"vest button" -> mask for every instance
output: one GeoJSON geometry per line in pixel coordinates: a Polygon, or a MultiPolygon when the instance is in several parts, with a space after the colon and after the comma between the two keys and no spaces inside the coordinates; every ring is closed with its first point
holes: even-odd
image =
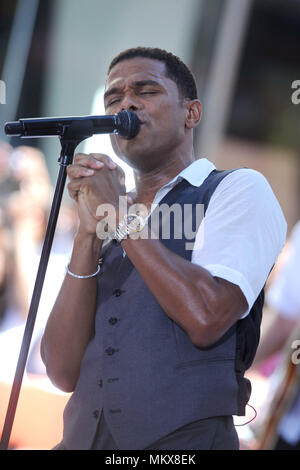
{"type": "Polygon", "coordinates": [[[116,297],[122,296],[120,295],[126,291],[124,290],[122,290],[118,288],[119,289],[115,289],[113,292],[113,295],[116,297]]]}
{"type": "Polygon", "coordinates": [[[115,317],[111,317],[109,320],[109,322],[111,325],[115,325],[118,321],[119,320],[115,317]]]}
{"type": "Polygon", "coordinates": [[[110,383],[116,382],[120,380],[119,379],[118,377],[113,377],[115,378],[108,378],[107,382],[110,383]]]}
{"type": "Polygon", "coordinates": [[[116,350],[110,347],[105,350],[105,351],[107,355],[112,356],[116,351],[116,350]]]}
{"type": "Polygon", "coordinates": [[[103,385],[103,381],[101,378],[98,382],[98,385],[101,389],[103,385]]]}
{"type": "Polygon", "coordinates": [[[96,419],[98,419],[99,415],[99,410],[94,410],[93,413],[93,417],[96,419]]]}

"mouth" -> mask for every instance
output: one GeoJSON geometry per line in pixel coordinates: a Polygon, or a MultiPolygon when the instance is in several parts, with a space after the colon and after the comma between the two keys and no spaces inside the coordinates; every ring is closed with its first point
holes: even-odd
{"type": "Polygon", "coordinates": [[[141,117],[136,113],[133,112],[131,113],[134,117],[132,124],[131,123],[132,129],[131,134],[128,136],[130,140],[133,139],[135,139],[139,134],[141,130],[141,127],[144,126],[145,122],[145,120],[141,119],[141,117]]]}
{"type": "Polygon", "coordinates": [[[131,141],[135,140],[139,135],[141,131],[142,127],[144,127],[146,125],[146,121],[142,121],[139,117],[138,130],[135,135],[129,137],[125,137],[119,136],[120,137],[124,139],[124,140],[131,141]]]}
{"type": "Polygon", "coordinates": [[[146,122],[146,121],[145,117],[141,115],[136,112],[133,111],[133,112],[137,117],[139,121],[140,125],[145,124],[146,122]]]}

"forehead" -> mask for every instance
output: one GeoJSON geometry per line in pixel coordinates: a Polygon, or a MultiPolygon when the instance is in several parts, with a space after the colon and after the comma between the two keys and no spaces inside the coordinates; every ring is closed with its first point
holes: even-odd
{"type": "Polygon", "coordinates": [[[106,85],[106,89],[111,88],[109,87],[120,85],[128,82],[149,79],[157,81],[160,85],[165,85],[171,82],[175,84],[173,81],[166,77],[166,71],[165,64],[160,61],[152,59],[140,57],[134,57],[136,58],[125,59],[114,66],[107,77],[106,85]]]}

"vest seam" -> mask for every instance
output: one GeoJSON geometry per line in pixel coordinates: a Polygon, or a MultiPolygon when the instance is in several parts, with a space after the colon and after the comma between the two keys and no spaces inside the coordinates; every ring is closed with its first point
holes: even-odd
{"type": "Polygon", "coordinates": [[[191,367],[204,364],[213,363],[219,362],[220,363],[228,362],[229,363],[235,360],[235,356],[229,356],[231,357],[223,358],[206,358],[189,361],[180,363],[175,366],[175,369],[178,369],[191,367]]]}

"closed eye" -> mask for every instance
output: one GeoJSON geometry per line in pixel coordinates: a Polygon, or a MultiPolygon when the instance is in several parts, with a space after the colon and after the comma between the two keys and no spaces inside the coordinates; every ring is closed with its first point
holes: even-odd
{"type": "MultiPolygon", "coordinates": [[[[137,89],[136,93],[137,95],[139,94],[141,96],[145,96],[158,94],[160,92],[157,90],[144,90],[138,91],[137,89]]],[[[106,105],[107,108],[116,104],[121,101],[121,98],[119,97],[117,97],[110,100],[106,105]]]]}
{"type": "Polygon", "coordinates": [[[157,91],[141,91],[140,94],[143,95],[150,95],[157,94],[157,91]]]}
{"type": "Polygon", "coordinates": [[[119,102],[120,100],[120,98],[116,98],[112,100],[108,103],[107,104],[106,106],[108,107],[114,104],[119,102]]]}

